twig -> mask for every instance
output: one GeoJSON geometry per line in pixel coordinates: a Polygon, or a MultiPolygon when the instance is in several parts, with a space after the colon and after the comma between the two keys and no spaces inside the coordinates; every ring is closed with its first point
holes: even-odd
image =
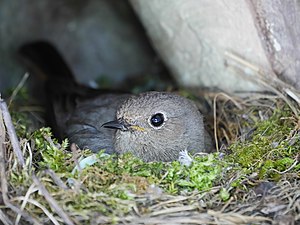
{"type": "Polygon", "coordinates": [[[288,172],[294,168],[299,162],[297,158],[299,157],[297,156],[293,164],[287,169],[283,171],[279,171],[273,168],[270,169],[270,170],[282,175],[283,174],[284,174],[288,172]]]}
{"type": "Polygon", "coordinates": [[[47,135],[43,135],[44,139],[51,145],[51,147],[59,149],[61,147],[60,144],[55,144],[51,138],[52,137],[50,137],[47,135]]]}
{"type": "Polygon", "coordinates": [[[36,185],[46,200],[49,204],[62,219],[63,219],[64,223],[68,224],[69,225],[75,225],[71,219],[69,217],[58,204],[55,200],[50,194],[45,187],[33,173],[32,178],[33,180],[36,185]]]}
{"type": "Polygon", "coordinates": [[[216,218],[218,218],[222,221],[226,221],[227,223],[242,224],[247,224],[260,222],[267,221],[271,222],[272,220],[269,218],[261,216],[251,216],[243,215],[239,213],[223,213],[211,210],[209,210],[208,209],[207,214],[212,216],[216,218]]]}
{"type": "Polygon", "coordinates": [[[44,171],[46,172],[45,173],[50,176],[56,185],[61,188],[65,190],[68,190],[69,189],[65,183],[61,180],[53,170],[49,169],[48,169],[44,171]]]}
{"type": "Polygon", "coordinates": [[[222,92],[221,92],[217,94],[216,94],[214,98],[213,105],[214,122],[214,137],[216,145],[216,149],[218,153],[219,151],[219,146],[217,132],[217,98],[222,95],[223,96],[227,98],[233,102],[239,109],[242,109],[242,106],[235,100],[233,98],[222,92]]]}
{"type": "Polygon", "coordinates": [[[21,166],[24,167],[25,165],[25,161],[21,150],[17,136],[12,121],[10,114],[8,110],[7,105],[0,95],[0,114],[2,114],[5,125],[7,129],[8,134],[15,153],[21,166]]]}
{"type": "Polygon", "coordinates": [[[190,198],[190,196],[180,196],[174,199],[172,199],[162,202],[161,202],[148,208],[150,210],[154,210],[155,208],[162,207],[169,204],[179,202],[186,200],[190,198]]]}
{"type": "Polygon", "coordinates": [[[214,98],[213,105],[214,122],[214,140],[215,138],[216,151],[219,152],[219,145],[217,133],[217,108],[216,110],[217,106],[217,103],[216,103],[218,95],[217,94],[214,98]]]}
{"type": "Polygon", "coordinates": [[[5,225],[12,225],[13,224],[11,220],[1,211],[3,210],[0,210],[0,221],[5,225]]]}
{"type": "Polygon", "coordinates": [[[223,213],[224,213],[225,209],[231,204],[234,199],[235,198],[231,197],[230,198],[221,209],[220,212],[223,213]]]}
{"type": "Polygon", "coordinates": [[[28,150],[29,157],[26,159],[29,161],[28,166],[28,168],[32,168],[33,156],[32,150],[30,145],[28,142],[25,144],[24,145],[23,151],[26,151],[26,147],[28,150]]]}
{"type": "Polygon", "coordinates": [[[289,100],[282,92],[278,90],[274,87],[272,86],[267,82],[261,79],[260,78],[259,82],[262,86],[263,85],[268,88],[276,94],[283,99],[293,112],[296,117],[298,117],[298,112],[297,110],[289,100]]]}
{"type": "Polygon", "coordinates": [[[72,158],[73,160],[78,169],[78,170],[81,174],[82,169],[78,160],[78,149],[75,143],[73,143],[71,144],[72,158]]]}
{"type": "MultiPolygon", "coordinates": [[[[21,210],[24,210],[25,207],[31,194],[37,191],[37,189],[36,189],[34,184],[32,184],[27,191],[26,195],[24,196],[26,197],[22,197],[22,201],[23,201],[21,206],[21,210]]],[[[21,214],[18,214],[15,221],[15,225],[19,224],[19,222],[21,218],[21,214]]]]}
{"type": "Polygon", "coordinates": [[[8,198],[8,182],[7,182],[5,166],[6,166],[4,154],[5,128],[3,122],[2,113],[0,109],[0,168],[1,188],[2,196],[4,204],[4,205],[16,213],[22,215],[23,218],[32,224],[36,224],[36,225],[40,224],[37,220],[32,217],[27,213],[19,209],[19,208],[12,204],[8,198]]]}
{"type": "Polygon", "coordinates": [[[245,60],[239,56],[235,54],[234,54],[231,52],[225,51],[224,55],[229,58],[237,62],[241,65],[245,66],[245,67],[250,69],[256,73],[262,73],[260,69],[260,68],[245,60]]]}
{"type": "Polygon", "coordinates": [[[37,201],[33,199],[24,199],[27,197],[22,197],[24,196],[15,198],[17,200],[25,201],[40,208],[47,216],[51,221],[55,225],[59,225],[59,223],[55,217],[50,213],[52,212],[48,212],[50,211],[46,209],[48,208],[46,208],[41,204],[37,201]]]}
{"type": "Polygon", "coordinates": [[[262,85],[283,99],[290,108],[293,111],[294,115],[298,117],[298,111],[289,100],[282,92],[286,92],[290,97],[292,97],[298,104],[297,97],[296,100],[294,96],[290,96],[291,94],[291,90],[295,89],[291,86],[282,81],[274,74],[274,76],[268,76],[266,81],[266,74],[258,67],[236,55],[230,52],[225,51],[225,56],[226,56],[231,59],[243,66],[253,71],[258,75],[254,78],[249,76],[245,76],[247,79],[260,85],[262,85]],[[278,86],[284,90],[278,90],[278,86]]]}
{"type": "Polygon", "coordinates": [[[15,97],[18,93],[20,90],[24,85],[29,76],[29,73],[25,73],[21,80],[17,86],[14,90],[10,98],[8,106],[9,108],[12,102],[15,98],[15,97]]]}
{"type": "Polygon", "coordinates": [[[178,212],[192,211],[199,208],[199,206],[197,205],[190,205],[186,206],[182,206],[169,208],[163,209],[159,211],[155,211],[149,214],[149,216],[155,216],[167,214],[180,213],[178,212]]]}

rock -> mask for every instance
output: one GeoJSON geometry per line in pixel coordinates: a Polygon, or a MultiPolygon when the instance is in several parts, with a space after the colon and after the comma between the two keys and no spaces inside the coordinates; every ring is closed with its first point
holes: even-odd
{"type": "Polygon", "coordinates": [[[245,67],[244,75],[228,66],[228,59],[225,54],[226,52],[233,53],[248,62],[260,68],[267,74],[272,74],[273,71],[297,87],[300,87],[299,64],[299,47],[300,43],[299,26],[299,2],[291,0],[286,1],[280,0],[275,1],[269,0],[222,1],[198,0],[166,0],[162,1],[158,0],[147,1],[139,0],[130,0],[133,7],[141,19],[154,46],[181,86],[206,87],[216,87],[229,92],[261,90],[265,88],[256,85],[243,75],[249,76],[257,80],[251,72],[245,67]]]}

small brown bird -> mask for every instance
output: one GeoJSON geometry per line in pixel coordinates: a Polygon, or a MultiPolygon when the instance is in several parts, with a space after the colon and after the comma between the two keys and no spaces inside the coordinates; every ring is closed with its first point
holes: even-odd
{"type": "Polygon", "coordinates": [[[106,153],[121,153],[130,152],[145,161],[172,161],[178,159],[180,151],[186,150],[192,152],[209,151],[211,141],[204,127],[202,115],[194,103],[190,100],[176,94],[164,92],[148,92],[137,95],[128,94],[112,93],[102,90],[95,90],[76,83],[70,70],[54,47],[45,42],[35,42],[22,47],[19,52],[23,60],[33,73],[42,73],[47,77],[46,88],[49,103],[50,125],[53,127],[55,134],[61,138],[68,137],[70,141],[75,143],[82,148],[88,148],[95,152],[105,149],[106,153]]]}

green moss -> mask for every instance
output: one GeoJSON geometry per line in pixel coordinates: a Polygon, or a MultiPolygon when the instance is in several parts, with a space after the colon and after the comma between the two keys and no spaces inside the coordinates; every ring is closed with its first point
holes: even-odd
{"type": "MultiPolygon", "coordinates": [[[[59,204],[67,211],[73,214],[88,218],[88,215],[95,213],[112,216],[119,215],[124,215],[130,211],[137,203],[133,200],[137,194],[144,194],[149,191],[150,185],[154,185],[166,193],[174,194],[178,194],[183,191],[188,192],[197,189],[201,191],[208,190],[221,179],[220,175],[226,165],[225,161],[219,160],[219,154],[215,153],[204,156],[196,156],[190,167],[183,166],[177,161],[168,163],[158,162],[146,163],[130,154],[126,154],[118,156],[112,155],[103,157],[100,152],[98,162],[79,171],[74,174],[72,171],[76,165],[71,154],[67,149],[67,140],[61,144],[53,138],[49,128],[43,128],[33,133],[31,137],[35,147],[34,161],[36,166],[22,172],[18,171],[11,173],[10,180],[11,184],[15,187],[20,187],[18,193],[24,195],[32,183],[31,174],[32,169],[37,175],[43,184],[59,204]],[[57,176],[68,186],[72,178],[73,184],[72,188],[64,189],[58,186],[50,176],[43,171],[48,168],[53,170],[57,176]]],[[[37,192],[30,196],[38,201],[47,204],[43,199],[43,197],[37,192]]],[[[31,205],[25,208],[30,211],[40,211],[35,206],[31,205]]],[[[91,155],[91,151],[83,151],[79,153],[83,157],[91,155]]],[[[45,206],[50,210],[50,206],[45,206]]],[[[223,199],[226,199],[223,194],[223,199]]]]}
{"type": "Polygon", "coordinates": [[[220,191],[220,193],[219,193],[222,200],[225,201],[229,200],[230,196],[230,193],[228,192],[229,191],[224,188],[223,187],[220,191]]]}
{"type": "MultiPolygon", "coordinates": [[[[102,215],[119,216],[124,215],[131,211],[138,203],[134,201],[136,195],[149,193],[150,185],[153,185],[163,192],[170,194],[190,193],[196,190],[203,192],[209,191],[213,187],[218,187],[217,195],[219,199],[226,202],[237,188],[247,189],[250,174],[258,174],[258,179],[269,180],[279,180],[283,172],[293,165],[300,148],[300,143],[297,131],[297,125],[298,121],[287,108],[277,111],[267,120],[259,122],[257,115],[251,115],[256,123],[255,130],[250,139],[243,141],[238,141],[229,147],[231,154],[220,159],[220,153],[215,153],[193,157],[193,162],[190,167],[184,166],[177,161],[167,163],[161,162],[146,163],[130,154],[125,154],[118,156],[113,155],[103,157],[102,153],[98,153],[98,162],[75,173],[72,172],[76,165],[73,154],[68,150],[68,141],[64,140],[61,144],[54,138],[49,128],[42,128],[30,134],[27,131],[26,117],[15,114],[14,119],[18,134],[31,141],[33,167],[29,167],[25,170],[12,169],[9,175],[10,184],[17,193],[17,196],[24,196],[32,184],[31,172],[34,171],[55,200],[68,212],[73,215],[77,215],[88,220],[93,215],[102,215]],[[44,173],[45,169],[50,169],[70,188],[65,189],[58,186],[50,176],[44,173]],[[71,187],[70,182],[71,178],[73,182],[71,187]]],[[[51,208],[39,193],[35,192],[30,196],[45,205],[49,211],[51,208]]],[[[88,150],[78,152],[81,157],[91,156],[92,152],[88,150]]],[[[30,211],[36,211],[41,210],[29,204],[26,208],[30,211]]],[[[298,164],[289,171],[299,173],[300,165],[298,164]]],[[[32,156],[26,151],[27,163],[32,156]]],[[[247,126],[250,124],[242,124],[247,126]]]]}
{"type": "MultiPolygon", "coordinates": [[[[191,192],[195,190],[207,191],[215,185],[222,186],[223,181],[236,177],[227,188],[222,188],[218,191],[220,200],[227,201],[231,195],[231,187],[240,187],[244,185],[248,175],[257,172],[259,179],[267,179],[278,180],[281,175],[279,171],[284,171],[293,164],[300,145],[297,139],[290,145],[291,135],[293,131],[295,118],[287,111],[278,111],[269,119],[262,122],[257,122],[255,131],[249,140],[237,142],[230,147],[232,154],[221,159],[217,153],[194,157],[192,165],[188,167],[182,165],[176,161],[168,163],[158,162],[146,163],[130,154],[126,154],[118,156],[113,155],[104,157],[99,153],[99,159],[97,163],[74,174],[72,172],[76,164],[67,148],[68,144],[67,140],[60,144],[53,138],[49,128],[43,128],[33,133],[30,138],[34,143],[35,149],[34,160],[36,164],[35,170],[48,190],[59,204],[63,206],[65,210],[73,214],[88,218],[92,213],[114,216],[124,215],[131,211],[132,206],[136,208],[135,195],[148,192],[150,185],[154,184],[164,192],[172,194],[178,194],[182,192],[191,192]],[[66,185],[71,178],[75,181],[73,188],[65,189],[59,188],[48,175],[43,175],[43,170],[51,168],[66,185]]],[[[20,192],[25,192],[32,182],[30,177],[25,170],[23,173],[11,173],[11,182],[16,186],[20,186],[20,192]]],[[[83,151],[79,153],[83,157],[91,155],[91,151],[83,151]]],[[[43,197],[36,193],[34,197],[41,202],[43,197]]],[[[293,168],[299,172],[299,165],[293,168]]],[[[36,210],[34,206],[27,207],[36,210]]]]}
{"type": "Polygon", "coordinates": [[[41,158],[39,158],[37,164],[39,165],[39,169],[51,169],[55,172],[60,173],[67,173],[67,174],[71,172],[74,166],[72,160],[71,162],[72,154],[67,150],[68,144],[68,139],[64,140],[60,145],[56,139],[52,138],[52,134],[49,128],[42,128],[32,133],[32,138],[35,143],[36,150],[38,154],[39,154],[41,158]]]}
{"type": "MultiPolygon", "coordinates": [[[[291,135],[296,132],[295,123],[297,120],[288,109],[285,108],[281,110],[276,110],[270,118],[264,121],[257,122],[255,126],[257,128],[249,140],[243,142],[239,141],[229,147],[232,153],[228,158],[244,168],[247,168],[249,173],[254,172],[258,172],[260,179],[267,179],[278,180],[281,176],[279,171],[287,170],[293,163],[300,147],[299,138],[295,135],[293,144],[291,144],[291,135]]],[[[295,171],[295,167],[293,171],[295,171]]]]}
{"type": "Polygon", "coordinates": [[[159,184],[165,188],[169,192],[174,194],[184,190],[191,191],[195,189],[202,190],[207,190],[212,187],[214,183],[221,174],[222,168],[226,168],[225,162],[219,161],[217,152],[216,154],[210,154],[206,156],[198,156],[194,158],[193,164],[189,167],[182,166],[177,160],[165,166],[164,173],[166,173],[162,176],[159,184]]]}
{"type": "MultiPolygon", "coordinates": [[[[135,157],[130,154],[126,154],[119,156],[117,161],[114,156],[110,156],[104,160],[100,159],[98,163],[90,167],[87,167],[80,176],[85,178],[85,184],[89,187],[91,191],[99,190],[104,191],[110,189],[113,184],[115,188],[121,187],[122,190],[125,186],[129,191],[146,191],[150,184],[155,184],[162,188],[167,192],[175,194],[185,190],[190,191],[195,189],[202,190],[207,190],[212,186],[222,170],[225,162],[220,161],[217,153],[201,157],[195,157],[194,161],[191,167],[182,166],[179,162],[176,161],[169,163],[158,162],[146,163],[135,157]]],[[[113,194],[119,192],[112,192],[113,197],[117,195],[113,194]]]]}

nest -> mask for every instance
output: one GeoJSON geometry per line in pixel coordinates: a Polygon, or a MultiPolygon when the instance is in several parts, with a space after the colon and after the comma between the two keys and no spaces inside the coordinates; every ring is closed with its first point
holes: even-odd
{"type": "MultiPolygon", "coordinates": [[[[76,177],[70,172],[79,162],[79,157],[89,153],[78,149],[73,145],[71,153],[66,151],[67,142],[58,143],[47,129],[37,133],[18,138],[15,130],[22,122],[13,123],[5,102],[1,98],[0,129],[0,156],[1,196],[0,221],[5,224],[154,224],[297,224],[300,220],[300,208],[299,149],[300,145],[299,130],[300,95],[291,87],[273,77],[271,83],[265,81],[265,75],[260,77],[260,83],[269,89],[268,93],[248,93],[234,97],[224,93],[202,93],[211,109],[211,121],[217,152],[195,159],[195,167],[187,168],[175,163],[144,163],[132,158],[105,159],[99,165],[84,169],[76,177]],[[200,187],[185,183],[184,179],[193,180],[188,174],[200,167],[205,170],[198,173],[209,174],[216,168],[217,175],[203,182],[210,185],[200,187]],[[54,167],[60,163],[64,168],[54,167]],[[256,155],[250,155],[253,149],[256,155]],[[70,177],[74,178],[70,186],[70,177]]],[[[260,71],[251,67],[259,76],[260,71]]]]}

